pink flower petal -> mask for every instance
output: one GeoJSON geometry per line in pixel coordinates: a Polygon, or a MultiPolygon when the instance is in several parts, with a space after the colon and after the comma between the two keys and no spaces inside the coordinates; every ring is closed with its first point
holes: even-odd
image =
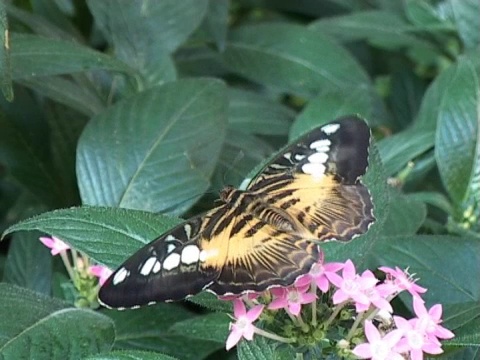
{"type": "Polygon", "coordinates": [[[233,301],[234,315],[237,319],[242,316],[245,316],[246,314],[246,309],[244,304],[242,300],[240,299],[234,299],[233,301]]]}
{"type": "Polygon", "coordinates": [[[233,330],[229,335],[226,342],[226,350],[230,350],[232,348],[239,342],[242,337],[242,332],[233,330]]]}

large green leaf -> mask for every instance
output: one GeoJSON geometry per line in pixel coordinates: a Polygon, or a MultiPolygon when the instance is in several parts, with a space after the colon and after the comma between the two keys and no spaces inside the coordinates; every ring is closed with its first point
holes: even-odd
{"type": "Polygon", "coordinates": [[[422,297],[429,303],[451,304],[480,301],[480,283],[477,276],[471,274],[480,274],[480,243],[473,238],[447,236],[409,235],[402,236],[385,236],[377,241],[372,253],[375,259],[376,265],[387,265],[392,267],[409,268],[409,272],[420,278],[419,284],[429,289],[422,297]]]}
{"type": "Polygon", "coordinates": [[[132,350],[118,350],[99,354],[89,356],[84,359],[87,360],[175,360],[178,359],[167,355],[154,352],[150,351],[132,350]]]}
{"type": "Polygon", "coordinates": [[[5,265],[3,281],[9,283],[24,287],[44,294],[50,294],[51,288],[52,262],[52,258],[50,253],[38,239],[40,235],[36,232],[31,232],[27,233],[19,233],[13,235],[5,265]]]}
{"type": "Polygon", "coordinates": [[[450,4],[454,17],[455,24],[458,32],[466,48],[477,48],[480,44],[480,16],[478,16],[480,12],[480,3],[476,0],[465,0],[461,1],[455,0],[449,0],[448,3],[450,4]]]}
{"type": "Polygon", "coordinates": [[[265,135],[287,135],[292,122],[295,116],[295,112],[291,109],[274,100],[268,98],[263,94],[245,90],[229,88],[229,128],[244,132],[265,135]]]}
{"type": "Polygon", "coordinates": [[[23,91],[18,91],[16,101],[9,106],[5,115],[0,114],[0,161],[6,168],[12,178],[25,189],[31,192],[38,199],[49,206],[60,206],[63,202],[61,192],[57,185],[57,177],[54,171],[48,149],[48,128],[36,103],[23,91]]]}
{"type": "Polygon", "coordinates": [[[17,287],[0,283],[0,312],[1,322],[0,353],[7,359],[30,359],[33,353],[36,359],[75,359],[82,358],[87,355],[109,350],[113,344],[114,336],[113,322],[107,317],[93,311],[71,308],[67,308],[63,302],[17,287]],[[81,324],[81,326],[72,326],[72,324],[81,324]]]}
{"type": "Polygon", "coordinates": [[[307,130],[321,125],[343,116],[356,114],[364,118],[369,119],[369,124],[374,125],[376,120],[373,116],[373,94],[364,89],[356,88],[358,89],[346,89],[338,91],[327,91],[322,93],[308,102],[300,115],[296,119],[290,131],[290,138],[294,138],[302,134],[307,130]]]}
{"type": "Polygon", "coordinates": [[[126,99],[91,120],[80,138],[77,156],[77,175],[82,199],[84,204],[114,206],[175,214],[180,214],[192,205],[210,185],[209,179],[215,168],[224,139],[227,116],[227,100],[225,87],[220,81],[207,79],[197,79],[174,82],[159,86],[126,99]]]}
{"type": "Polygon", "coordinates": [[[227,185],[232,185],[238,187],[253,168],[273,153],[273,148],[261,139],[253,135],[239,131],[228,131],[221,153],[218,164],[212,179],[212,187],[215,191],[219,191],[227,185]]]}
{"type": "Polygon", "coordinates": [[[175,225],[179,223],[178,219],[162,216],[157,216],[151,213],[125,209],[93,207],[84,207],[59,210],[45,213],[17,223],[6,230],[3,236],[16,231],[38,230],[57,237],[79,250],[83,251],[96,261],[113,268],[118,266],[138,249],[175,225]]]}
{"type": "Polygon", "coordinates": [[[128,74],[132,73],[132,69],[124,63],[109,56],[76,43],[42,37],[34,35],[20,34],[12,34],[11,39],[11,60],[14,80],[40,76],[67,74],[81,72],[88,70],[99,69],[105,69],[128,74]]]}
{"type": "Polygon", "coordinates": [[[152,2],[113,0],[98,1],[94,0],[87,3],[100,29],[113,46],[117,57],[139,70],[144,76],[147,86],[162,83],[175,78],[175,68],[168,56],[184,42],[187,38],[200,24],[207,10],[208,0],[190,0],[182,1],[168,0],[152,2]]]}
{"type": "MultiPolygon", "coordinates": [[[[466,200],[469,195],[478,190],[479,182],[473,189],[472,181],[480,182],[480,179],[474,179],[480,172],[480,83],[472,63],[468,60],[461,60],[455,67],[455,77],[451,83],[445,84],[444,97],[438,109],[438,120],[436,138],[435,154],[441,178],[449,194],[454,201],[459,204],[466,200]]],[[[480,197],[476,193],[477,200],[480,197]]]]}
{"type": "Polygon", "coordinates": [[[397,49],[401,47],[410,47],[414,46],[429,49],[433,47],[427,42],[416,36],[411,31],[415,28],[401,17],[401,16],[389,11],[381,10],[368,10],[370,11],[355,12],[345,15],[321,19],[312,23],[309,28],[315,29],[325,34],[337,37],[342,40],[349,41],[360,40],[364,39],[375,46],[387,49],[397,49]]]}
{"type": "Polygon", "coordinates": [[[351,55],[343,48],[317,31],[311,30],[301,26],[283,23],[284,24],[265,24],[244,26],[232,32],[223,55],[225,63],[235,72],[252,80],[284,91],[306,96],[313,96],[324,90],[337,90],[343,88],[360,88],[369,89],[369,80],[367,75],[351,55]]]}
{"type": "Polygon", "coordinates": [[[434,147],[435,133],[428,129],[419,129],[416,127],[411,127],[392,136],[384,138],[378,142],[378,146],[385,168],[386,174],[389,176],[393,176],[401,170],[411,161],[415,161],[416,158],[434,147]]]}
{"type": "Polygon", "coordinates": [[[222,344],[225,342],[228,334],[230,319],[227,314],[221,313],[211,313],[206,315],[200,316],[175,323],[169,330],[175,333],[190,338],[209,341],[213,341],[222,344]]]}
{"type": "Polygon", "coordinates": [[[183,360],[193,360],[200,359],[222,347],[217,340],[217,342],[201,340],[176,331],[172,331],[172,327],[177,323],[198,318],[191,312],[186,310],[183,306],[176,304],[167,304],[163,303],[148,307],[144,307],[133,310],[120,311],[112,310],[104,312],[114,320],[116,325],[116,336],[115,349],[148,349],[177,357],[183,360]],[[187,341],[188,346],[184,346],[187,341]]]}

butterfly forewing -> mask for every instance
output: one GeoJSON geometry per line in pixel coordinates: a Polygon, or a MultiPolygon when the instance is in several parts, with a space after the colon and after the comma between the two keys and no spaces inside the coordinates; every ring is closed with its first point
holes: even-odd
{"type": "Polygon", "coordinates": [[[135,253],[114,272],[101,288],[99,292],[99,300],[105,306],[117,308],[129,308],[160,301],[170,301],[184,299],[186,296],[196,294],[220,275],[211,268],[201,268],[201,251],[198,246],[198,235],[202,233],[205,222],[203,216],[193,218],[179,225],[172,230],[156,239],[135,253]]]}
{"type": "Polygon", "coordinates": [[[204,290],[208,290],[218,295],[235,294],[251,291],[262,291],[270,287],[291,285],[300,275],[307,273],[318,259],[318,242],[333,240],[347,241],[360,234],[365,233],[374,221],[372,200],[369,191],[360,181],[367,169],[370,132],[365,122],[354,117],[347,117],[312,130],[274,157],[251,182],[245,191],[227,188],[221,194],[223,205],[191,219],[173,229],[144,247],[125,262],[109,279],[100,290],[99,297],[100,301],[110,307],[134,307],[159,301],[179,300],[204,290]]]}

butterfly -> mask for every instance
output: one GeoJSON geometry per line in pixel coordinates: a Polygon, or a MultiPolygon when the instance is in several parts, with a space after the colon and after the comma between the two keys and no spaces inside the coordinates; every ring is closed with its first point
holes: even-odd
{"type": "Polygon", "coordinates": [[[360,181],[368,166],[368,153],[370,142],[370,130],[364,121],[354,116],[348,116],[312,130],[274,156],[250,182],[244,191],[227,186],[220,194],[221,205],[201,215],[191,218],[165,233],[136,252],[119,267],[102,286],[99,292],[99,302],[107,307],[120,308],[132,308],[161,301],[177,301],[206,290],[220,296],[263,291],[272,287],[290,285],[300,276],[308,272],[319,259],[319,243],[334,240],[344,242],[366,232],[374,220],[372,199],[367,187],[360,181]]]}

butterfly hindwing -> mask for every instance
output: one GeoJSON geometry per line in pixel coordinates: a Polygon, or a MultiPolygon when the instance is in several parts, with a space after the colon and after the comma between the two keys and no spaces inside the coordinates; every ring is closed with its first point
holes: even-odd
{"type": "Polygon", "coordinates": [[[245,191],[227,187],[221,194],[222,205],[187,221],[161,236],[137,252],[115,271],[100,290],[99,299],[105,305],[116,308],[134,307],[160,301],[179,300],[206,289],[218,295],[237,294],[254,291],[260,292],[273,286],[289,286],[301,275],[307,273],[318,259],[320,242],[331,240],[347,241],[365,232],[374,221],[372,200],[368,189],[360,182],[368,167],[368,150],[370,142],[370,131],[365,122],[354,117],[346,117],[312,130],[282,151],[269,162],[250,183],[245,191]]]}
{"type": "MultiPolygon", "coordinates": [[[[225,250],[219,258],[220,262],[214,262],[213,266],[219,268],[220,275],[207,289],[218,295],[239,294],[246,291],[260,292],[273,285],[289,285],[299,276],[307,272],[318,258],[318,247],[310,241],[288,231],[279,229],[264,221],[253,213],[249,212],[243,212],[238,214],[221,236],[202,240],[209,243],[201,245],[205,248],[213,249],[225,246],[225,250]]],[[[243,200],[246,206],[255,205],[254,199],[250,202],[247,196],[243,200]]]]}

